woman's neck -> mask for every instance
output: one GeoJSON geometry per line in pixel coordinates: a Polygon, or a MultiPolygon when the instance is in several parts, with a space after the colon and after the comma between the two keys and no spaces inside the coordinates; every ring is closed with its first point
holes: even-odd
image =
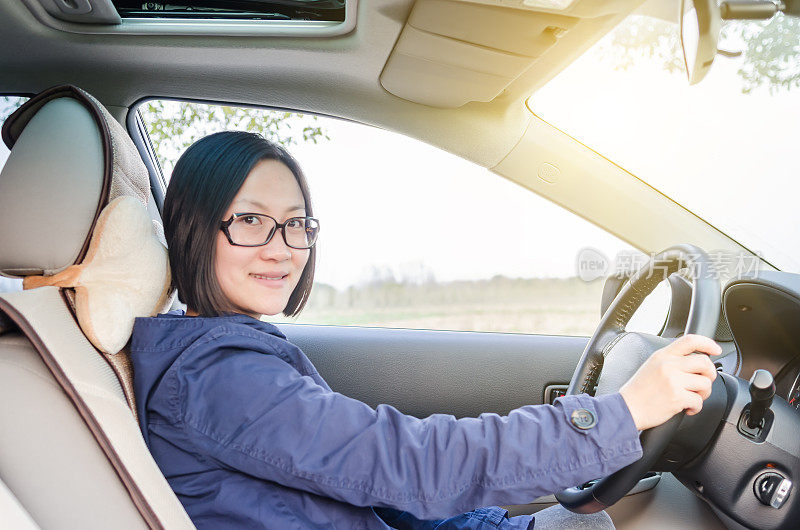
{"type": "MultiPolygon", "coordinates": [[[[199,316],[199,313],[193,309],[187,308],[186,313],[185,311],[185,316],[191,317],[195,317],[199,316]]],[[[239,312],[239,313],[244,314],[253,318],[259,320],[261,319],[262,315],[254,313],[243,312],[239,312]]]]}

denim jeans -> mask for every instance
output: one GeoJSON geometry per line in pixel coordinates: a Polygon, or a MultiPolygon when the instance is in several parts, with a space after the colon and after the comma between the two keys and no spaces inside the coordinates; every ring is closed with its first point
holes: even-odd
{"type": "Polygon", "coordinates": [[[613,530],[615,526],[605,511],[593,514],[575,514],[557,505],[540,511],[533,515],[523,515],[509,518],[507,510],[496,506],[478,509],[446,519],[430,521],[420,521],[406,512],[383,508],[372,508],[388,525],[398,530],[463,530],[470,529],[491,530],[498,529],[502,530],[555,529],[613,530]]]}

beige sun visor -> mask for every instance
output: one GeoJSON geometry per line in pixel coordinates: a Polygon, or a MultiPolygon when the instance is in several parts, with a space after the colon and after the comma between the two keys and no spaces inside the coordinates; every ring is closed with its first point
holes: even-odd
{"type": "MultiPolygon", "coordinates": [[[[599,2],[586,0],[572,2],[563,10],[544,8],[545,2],[518,2],[511,6],[488,0],[417,0],[380,77],[381,84],[390,93],[407,100],[435,107],[455,108],[470,102],[490,102],[499,95],[522,74],[554,48],[562,38],[577,26],[603,26],[611,19],[632,10],[642,2],[620,1],[599,2]]],[[[584,44],[582,37],[570,45],[584,44]]]]}

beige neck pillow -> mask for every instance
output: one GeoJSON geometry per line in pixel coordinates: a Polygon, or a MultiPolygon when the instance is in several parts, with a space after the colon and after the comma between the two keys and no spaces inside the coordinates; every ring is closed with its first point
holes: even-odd
{"type": "Polygon", "coordinates": [[[85,335],[101,351],[110,355],[121,351],[130,337],[135,317],[151,316],[166,309],[169,299],[170,276],[167,250],[159,239],[155,226],[143,204],[134,197],[124,196],[114,200],[105,207],[98,218],[86,257],[81,264],[71,266],[53,276],[27,276],[22,284],[26,290],[47,285],[75,288],[75,309],[78,321],[85,335]]]}

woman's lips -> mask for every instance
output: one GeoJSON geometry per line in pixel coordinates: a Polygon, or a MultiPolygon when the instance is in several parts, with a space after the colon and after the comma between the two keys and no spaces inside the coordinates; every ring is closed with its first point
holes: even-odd
{"type": "Polygon", "coordinates": [[[277,288],[283,287],[287,282],[288,273],[272,273],[263,275],[257,274],[250,274],[251,277],[260,284],[268,287],[277,288]]]}

